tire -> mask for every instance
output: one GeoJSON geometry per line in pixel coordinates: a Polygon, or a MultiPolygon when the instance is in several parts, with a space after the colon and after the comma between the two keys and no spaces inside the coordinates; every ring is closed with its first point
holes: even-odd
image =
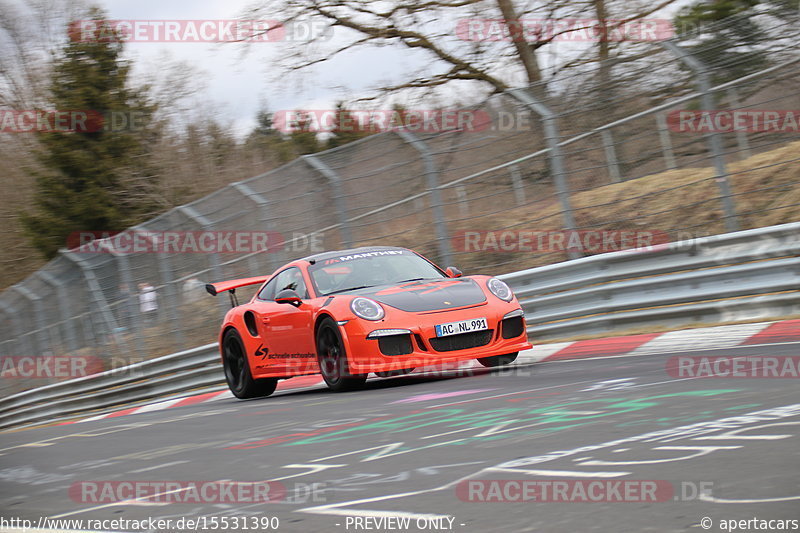
{"type": "Polygon", "coordinates": [[[403,369],[388,371],[376,372],[376,376],[383,378],[395,377],[405,375],[410,373],[416,368],[409,368],[403,369]]]}
{"type": "Polygon", "coordinates": [[[223,353],[223,366],[227,384],[234,396],[240,399],[245,399],[270,396],[275,390],[278,382],[278,378],[253,379],[243,343],[239,334],[235,329],[229,329],[223,337],[222,349],[223,353]]]}
{"type": "Polygon", "coordinates": [[[347,361],[347,354],[337,325],[331,318],[324,318],[317,329],[316,343],[320,372],[328,387],[335,392],[339,392],[358,389],[363,386],[367,378],[367,374],[350,374],[347,361]]]}
{"type": "Polygon", "coordinates": [[[485,367],[495,367],[504,366],[509,364],[515,361],[518,355],[518,351],[513,353],[505,354],[501,355],[482,358],[477,359],[478,362],[485,367]]]}

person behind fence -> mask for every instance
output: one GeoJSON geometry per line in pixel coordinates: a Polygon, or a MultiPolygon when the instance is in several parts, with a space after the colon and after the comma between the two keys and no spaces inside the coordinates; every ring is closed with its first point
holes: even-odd
{"type": "Polygon", "coordinates": [[[149,325],[155,321],[158,309],[157,292],[153,286],[146,282],[141,282],[139,285],[139,299],[140,311],[144,319],[145,323],[149,325]]]}

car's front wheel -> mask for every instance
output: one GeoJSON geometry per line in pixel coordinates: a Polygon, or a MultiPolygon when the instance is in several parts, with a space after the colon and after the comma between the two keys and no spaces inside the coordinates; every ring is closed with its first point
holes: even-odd
{"type": "Polygon", "coordinates": [[[337,392],[357,389],[363,385],[367,378],[367,374],[350,374],[346,351],[337,325],[331,318],[324,318],[317,331],[316,342],[319,366],[322,377],[330,389],[337,392]]]}
{"type": "Polygon", "coordinates": [[[223,339],[223,365],[225,377],[230,390],[237,398],[244,399],[269,396],[275,391],[278,382],[277,378],[254,379],[251,374],[244,345],[238,332],[234,329],[229,329],[223,339]]]}
{"type": "Polygon", "coordinates": [[[477,359],[478,362],[485,367],[495,367],[504,366],[509,364],[515,361],[518,355],[518,351],[513,353],[505,354],[501,355],[482,358],[477,359]]]}

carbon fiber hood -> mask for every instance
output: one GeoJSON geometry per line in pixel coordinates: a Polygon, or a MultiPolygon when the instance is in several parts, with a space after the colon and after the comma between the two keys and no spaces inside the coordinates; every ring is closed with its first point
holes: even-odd
{"type": "Polygon", "coordinates": [[[432,280],[405,283],[395,286],[384,286],[361,290],[357,291],[359,295],[367,296],[385,305],[408,312],[424,312],[449,309],[480,304],[486,302],[486,297],[483,291],[474,280],[467,278],[432,280]]]}

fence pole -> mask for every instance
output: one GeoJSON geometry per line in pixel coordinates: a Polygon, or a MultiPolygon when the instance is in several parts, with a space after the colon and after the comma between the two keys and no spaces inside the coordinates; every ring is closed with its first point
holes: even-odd
{"type": "MultiPolygon", "coordinates": [[[[215,225],[206,217],[202,215],[189,205],[176,206],[176,210],[181,213],[193,222],[201,227],[205,231],[212,231],[215,225]]],[[[224,278],[219,259],[218,251],[215,251],[209,254],[209,264],[212,277],[217,280],[221,280],[224,278]]],[[[227,311],[229,307],[223,298],[216,299],[223,316],[227,311]]],[[[181,289],[176,284],[175,289],[175,294],[178,295],[181,289]]],[[[176,301],[183,303],[183,296],[181,293],[176,301]]]]}
{"type": "Polygon", "coordinates": [[[17,292],[23,297],[30,302],[34,316],[34,323],[31,325],[36,328],[36,335],[35,339],[37,344],[36,351],[37,355],[48,352],[52,353],[52,350],[48,348],[49,344],[45,331],[46,326],[44,318],[44,310],[42,305],[41,298],[29,289],[19,284],[15,284],[10,288],[17,292]]]}
{"type": "Polygon", "coordinates": [[[72,314],[70,312],[70,303],[64,289],[64,285],[54,276],[48,272],[41,270],[36,273],[45,283],[55,288],[61,320],[64,325],[64,336],[66,343],[68,349],[73,352],[78,349],[77,342],[77,338],[75,333],[72,314]]]}
{"type": "Polygon", "coordinates": [[[353,238],[349,224],[347,207],[343,192],[341,179],[337,173],[321,160],[312,155],[305,155],[301,157],[311,168],[319,173],[328,180],[333,192],[333,197],[339,223],[342,243],[344,247],[351,247],[353,244],[353,238]]]}
{"type": "Polygon", "coordinates": [[[509,170],[512,185],[517,206],[521,206],[525,204],[526,198],[525,191],[521,176],[517,165],[512,165],[509,170]]]}
{"type": "MultiPolygon", "coordinates": [[[[733,232],[739,229],[732,193],[730,187],[721,139],[718,132],[710,131],[707,136],[709,148],[713,158],[716,175],[715,179],[719,187],[724,211],[725,227],[728,232],[733,232]]],[[[686,50],[670,41],[662,41],[661,45],[676,56],[695,73],[704,111],[711,112],[716,108],[713,97],[709,73],[705,65],[686,50]]]]}
{"type": "Polygon", "coordinates": [[[423,162],[430,199],[430,205],[433,217],[441,264],[448,266],[452,263],[452,252],[449,234],[444,213],[440,185],[439,174],[432,153],[427,145],[406,129],[399,128],[394,130],[401,138],[405,142],[418,152],[423,162]]]}
{"type": "MultiPolygon", "coordinates": [[[[740,159],[747,159],[752,156],[746,130],[741,128],[735,128],[736,137],[740,152],[740,159]]],[[[735,110],[740,110],[742,107],[738,95],[738,90],[734,87],[730,87],[727,91],[728,99],[729,97],[731,107],[735,110]]]]}
{"type": "Polygon", "coordinates": [[[56,285],[52,284],[46,277],[42,275],[47,273],[38,270],[32,274],[37,277],[48,286],[48,301],[53,302],[58,301],[58,320],[56,320],[47,328],[50,345],[50,350],[54,351],[55,346],[69,352],[70,348],[65,339],[64,332],[62,325],[66,325],[66,322],[70,317],[64,314],[64,302],[61,301],[61,293],[56,285]],[[54,297],[53,292],[57,293],[54,297]]]}
{"type": "Polygon", "coordinates": [[[28,353],[10,353],[11,356],[18,355],[16,356],[25,355],[32,355],[35,353],[29,336],[25,334],[24,328],[19,319],[19,315],[17,309],[12,305],[0,299],[0,310],[4,311],[11,319],[14,324],[14,328],[18,339],[23,345],[23,349],[28,353]]]}
{"type": "Polygon", "coordinates": [[[469,216],[469,207],[468,196],[465,187],[459,185],[455,187],[456,196],[458,201],[459,209],[459,213],[460,217],[465,218],[469,216]]]}
{"type": "Polygon", "coordinates": [[[115,258],[122,281],[128,288],[127,294],[119,293],[126,299],[122,304],[120,316],[126,318],[123,328],[133,330],[134,344],[134,349],[139,357],[143,359],[145,358],[144,336],[141,322],[141,318],[138,313],[134,313],[135,303],[133,300],[136,289],[131,274],[129,261],[127,255],[114,249],[113,247],[107,240],[103,239],[98,241],[98,246],[102,247],[115,258]]]}
{"type": "MultiPolygon", "coordinates": [[[[175,209],[191,221],[201,227],[203,231],[212,231],[214,228],[214,224],[206,217],[202,215],[189,205],[182,205],[175,208],[175,209]]],[[[209,254],[209,264],[212,275],[215,279],[222,279],[222,275],[218,252],[215,251],[209,254]]]]}
{"type": "Polygon", "coordinates": [[[676,169],[677,167],[672,145],[671,138],[664,113],[657,112],[655,115],[657,123],[657,127],[663,155],[668,170],[676,169]]]}
{"type": "MultiPolygon", "coordinates": [[[[231,183],[232,188],[246,198],[254,203],[258,209],[259,215],[259,221],[267,231],[273,232],[277,234],[272,223],[269,218],[269,202],[261,195],[257,193],[248,185],[242,182],[231,183]]],[[[274,260],[268,261],[268,270],[272,271],[282,264],[286,262],[285,243],[285,236],[281,236],[283,243],[280,248],[274,252],[274,260]]],[[[256,255],[249,258],[252,272],[260,271],[260,267],[257,263],[256,255]]],[[[269,251],[265,253],[273,253],[269,251]]]]}
{"type": "MultiPolygon", "coordinates": [[[[173,271],[168,260],[167,254],[158,250],[157,242],[153,247],[156,251],[155,255],[162,284],[164,288],[165,297],[159,298],[156,294],[157,311],[159,318],[165,317],[171,323],[170,329],[175,335],[175,344],[180,347],[184,346],[184,342],[183,327],[180,323],[179,315],[176,312],[176,303],[179,297],[173,276],[173,271]]],[[[147,238],[152,240],[153,236],[143,223],[132,228],[132,231],[140,232],[147,238]]],[[[142,321],[142,331],[149,325],[143,321],[144,317],[141,310],[141,301],[136,301],[137,319],[142,321]]],[[[137,286],[137,295],[139,294],[137,286]]]]}
{"type": "MultiPolygon", "coordinates": [[[[101,317],[109,336],[114,339],[115,343],[119,344],[116,338],[117,332],[117,326],[116,321],[108,305],[96,275],[91,267],[86,264],[86,260],[69,250],[63,249],[59,251],[62,256],[76,264],[81,270],[88,287],[91,297],[97,306],[97,311],[88,314],[91,316],[97,314],[101,317]]],[[[93,328],[93,337],[95,333],[93,328]]],[[[92,320],[93,325],[95,320],[92,320]]]]}
{"type": "MultiPolygon", "coordinates": [[[[564,229],[572,232],[576,226],[570,200],[570,194],[566,176],[563,155],[559,146],[560,137],[555,114],[531,94],[523,89],[515,89],[506,92],[538,114],[541,118],[544,126],[553,176],[559,198],[561,204],[564,229]]],[[[571,259],[582,257],[582,253],[571,248],[567,253],[571,259]]]]}
{"type": "Polygon", "coordinates": [[[612,182],[616,183],[621,181],[621,179],[615,147],[611,131],[607,129],[602,129],[600,133],[606,157],[606,161],[610,178],[612,182]]]}

